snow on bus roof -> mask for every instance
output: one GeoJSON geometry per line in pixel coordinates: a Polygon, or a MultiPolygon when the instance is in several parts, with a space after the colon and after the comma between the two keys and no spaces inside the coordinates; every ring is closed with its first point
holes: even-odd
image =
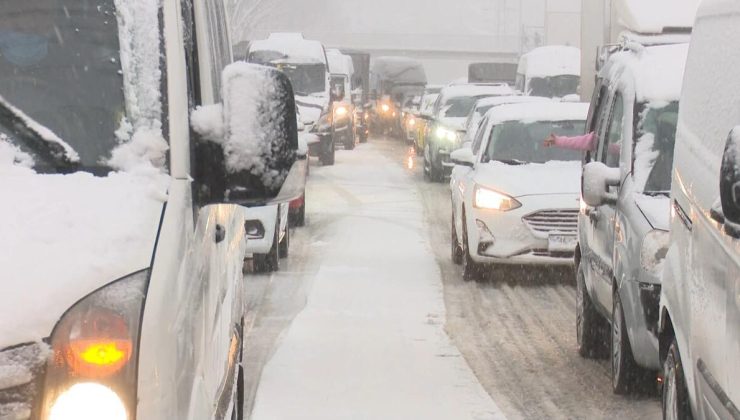
{"type": "Polygon", "coordinates": [[[626,88],[633,89],[637,100],[641,102],[674,101],[679,99],[683,83],[684,70],[689,47],[688,43],[680,44],[645,47],[636,51],[628,50],[614,54],[608,61],[602,73],[607,75],[619,72],[631,72],[631,78],[621,77],[629,84],[626,88]]]}
{"type": "Polygon", "coordinates": [[[541,121],[585,121],[588,113],[589,103],[573,103],[550,101],[544,102],[535,102],[515,104],[507,104],[492,108],[487,114],[490,122],[496,124],[509,121],[520,121],[526,123],[541,121]]]}
{"type": "Polygon", "coordinates": [[[565,75],[572,75],[579,76],[581,69],[581,50],[573,46],[552,45],[537,48],[525,54],[521,57],[517,72],[528,77],[547,77],[565,75]]]}
{"type": "Polygon", "coordinates": [[[692,28],[699,4],[702,0],[622,0],[617,2],[617,13],[619,17],[619,23],[631,31],[644,34],[661,34],[672,28],[692,28]]]}
{"type": "Polygon", "coordinates": [[[275,51],[284,55],[283,59],[286,60],[298,59],[302,62],[320,62],[326,64],[326,59],[323,45],[318,41],[304,39],[302,35],[298,33],[272,33],[267,39],[254,41],[250,44],[249,53],[251,54],[257,51],[275,51]]]}

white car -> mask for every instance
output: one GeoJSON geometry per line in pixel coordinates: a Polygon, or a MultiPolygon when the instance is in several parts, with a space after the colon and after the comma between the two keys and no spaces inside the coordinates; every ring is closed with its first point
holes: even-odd
{"type": "Polygon", "coordinates": [[[481,99],[476,102],[473,108],[470,112],[464,125],[465,135],[463,140],[463,144],[468,143],[472,143],[476,136],[482,120],[489,110],[497,106],[508,104],[550,101],[550,99],[536,96],[525,96],[518,95],[514,96],[500,96],[486,97],[481,99]]]}
{"type": "Polygon", "coordinates": [[[254,271],[259,273],[275,271],[279,270],[279,260],[288,256],[290,242],[289,215],[289,203],[283,203],[275,205],[245,208],[245,231],[247,238],[246,258],[252,258],[254,271]]]}
{"type": "Polygon", "coordinates": [[[289,200],[297,196],[281,187],[301,182],[290,171],[297,142],[295,113],[285,111],[295,108],[288,78],[280,72],[233,61],[224,3],[201,0],[181,4],[175,0],[100,0],[95,2],[2,0],[1,27],[42,40],[29,55],[26,42],[0,42],[0,197],[0,330],[0,419],[182,419],[241,418],[243,317],[245,312],[242,265],[246,244],[243,207],[250,199],[270,203],[279,196],[289,200]],[[257,139],[244,127],[273,135],[257,139]],[[57,36],[46,42],[50,27],[57,36]],[[281,117],[265,120],[261,112],[281,117]]]}
{"type": "Polygon", "coordinates": [[[480,279],[486,272],[487,266],[495,264],[519,264],[572,265],[575,247],[580,191],[581,152],[544,146],[544,139],[551,133],[570,136],[583,134],[588,108],[587,104],[547,102],[537,103],[502,105],[489,111],[479,132],[480,146],[474,155],[471,148],[458,149],[450,156],[456,167],[450,182],[452,203],[451,251],[454,262],[463,264],[463,273],[466,280],[480,279]]]}

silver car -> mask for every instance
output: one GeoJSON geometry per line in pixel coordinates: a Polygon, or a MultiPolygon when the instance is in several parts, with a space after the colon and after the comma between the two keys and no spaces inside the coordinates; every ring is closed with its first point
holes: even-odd
{"type": "Polygon", "coordinates": [[[654,376],[660,366],[658,350],[658,311],[661,286],[660,277],[669,239],[671,173],[681,81],[688,44],[647,47],[639,51],[626,50],[615,53],[602,71],[591,106],[592,117],[588,124],[589,130],[595,133],[582,178],[582,203],[579,218],[579,241],[576,251],[577,281],[577,333],[579,353],[585,357],[595,357],[610,349],[613,391],[619,394],[627,393],[654,376]],[[650,83],[659,73],[667,80],[666,89],[653,90],[650,83]],[[664,74],[666,68],[677,74],[664,74]]]}

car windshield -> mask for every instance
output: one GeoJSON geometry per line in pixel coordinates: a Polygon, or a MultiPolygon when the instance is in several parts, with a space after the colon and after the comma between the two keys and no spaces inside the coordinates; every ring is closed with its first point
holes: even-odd
{"type": "MultiPolygon", "coordinates": [[[[78,153],[82,169],[101,168],[117,144],[115,133],[126,116],[122,81],[117,22],[113,0],[86,1],[76,0],[2,0],[0,15],[0,95],[8,104],[27,115],[30,119],[47,128],[67,143],[78,153]]],[[[9,121],[0,119],[0,134],[4,134],[19,147],[26,149],[24,141],[9,121]]]]}
{"type": "Polygon", "coordinates": [[[577,94],[580,82],[580,78],[578,76],[570,75],[559,75],[561,76],[541,77],[535,77],[530,80],[529,85],[530,95],[553,98],[560,98],[568,95],[577,94]]]}
{"type": "Polygon", "coordinates": [[[286,73],[292,84],[294,90],[297,95],[306,96],[313,94],[317,94],[324,93],[326,89],[326,69],[325,65],[321,63],[303,64],[298,64],[282,63],[275,66],[286,73]]]}
{"type": "Polygon", "coordinates": [[[476,102],[480,99],[487,96],[484,95],[480,96],[461,96],[448,98],[442,105],[440,109],[440,118],[457,118],[468,117],[476,102]]]}
{"type": "Polygon", "coordinates": [[[660,104],[656,106],[648,104],[638,104],[640,118],[637,121],[634,151],[634,173],[637,187],[646,193],[667,192],[671,190],[671,184],[674,148],[678,111],[678,102],[672,102],[667,105],[660,104]]]}
{"type": "Polygon", "coordinates": [[[487,148],[484,157],[484,161],[500,161],[513,164],[534,163],[545,163],[551,161],[576,161],[582,158],[581,152],[554,147],[545,147],[543,141],[550,133],[560,136],[575,136],[583,133],[585,126],[585,121],[551,121],[531,122],[511,121],[496,125],[491,131],[487,148]]]}

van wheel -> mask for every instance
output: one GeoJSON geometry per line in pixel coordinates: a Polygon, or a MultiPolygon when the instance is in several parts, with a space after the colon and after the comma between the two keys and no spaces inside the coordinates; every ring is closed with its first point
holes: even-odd
{"type": "Polygon", "coordinates": [[[474,261],[471,257],[468,242],[467,226],[465,218],[465,213],[463,213],[463,235],[462,244],[463,252],[462,250],[463,279],[466,281],[478,281],[483,279],[485,271],[485,269],[483,265],[474,261]]]}
{"type": "Polygon", "coordinates": [[[279,223],[275,229],[273,242],[270,251],[266,254],[255,254],[253,262],[255,272],[262,273],[277,271],[279,268],[279,223]]]}
{"type": "Polygon", "coordinates": [[[454,264],[458,265],[462,264],[463,256],[463,249],[458,243],[454,213],[451,218],[451,258],[454,264]]]}
{"type": "Polygon", "coordinates": [[[349,130],[350,133],[347,136],[344,143],[344,148],[347,150],[353,150],[355,147],[355,138],[353,130],[349,130]]]}
{"type": "Polygon", "coordinates": [[[610,347],[611,347],[612,385],[614,394],[624,395],[636,390],[648,377],[648,372],[638,366],[634,359],[631,349],[626,325],[625,324],[624,312],[619,292],[614,290],[613,305],[610,347]]]}
{"type": "Polygon", "coordinates": [[[676,340],[674,339],[669,347],[666,359],[663,366],[664,381],[662,393],[662,404],[663,418],[667,420],[690,420],[693,418],[690,407],[687,388],[681,360],[676,340]]]}
{"type": "Polygon", "coordinates": [[[326,145],[323,149],[320,158],[321,163],[325,166],[329,166],[334,165],[335,161],[335,142],[333,138],[332,138],[329,145],[326,145]]]}
{"type": "Polygon", "coordinates": [[[597,358],[606,353],[605,335],[607,330],[608,325],[606,321],[597,311],[589,296],[585,283],[585,270],[580,263],[577,272],[576,315],[577,343],[578,351],[581,356],[585,358],[597,358]]]}
{"type": "Polygon", "coordinates": [[[286,225],[285,235],[282,241],[280,242],[279,247],[279,254],[280,258],[287,258],[289,254],[290,240],[290,227],[286,225]]]}

